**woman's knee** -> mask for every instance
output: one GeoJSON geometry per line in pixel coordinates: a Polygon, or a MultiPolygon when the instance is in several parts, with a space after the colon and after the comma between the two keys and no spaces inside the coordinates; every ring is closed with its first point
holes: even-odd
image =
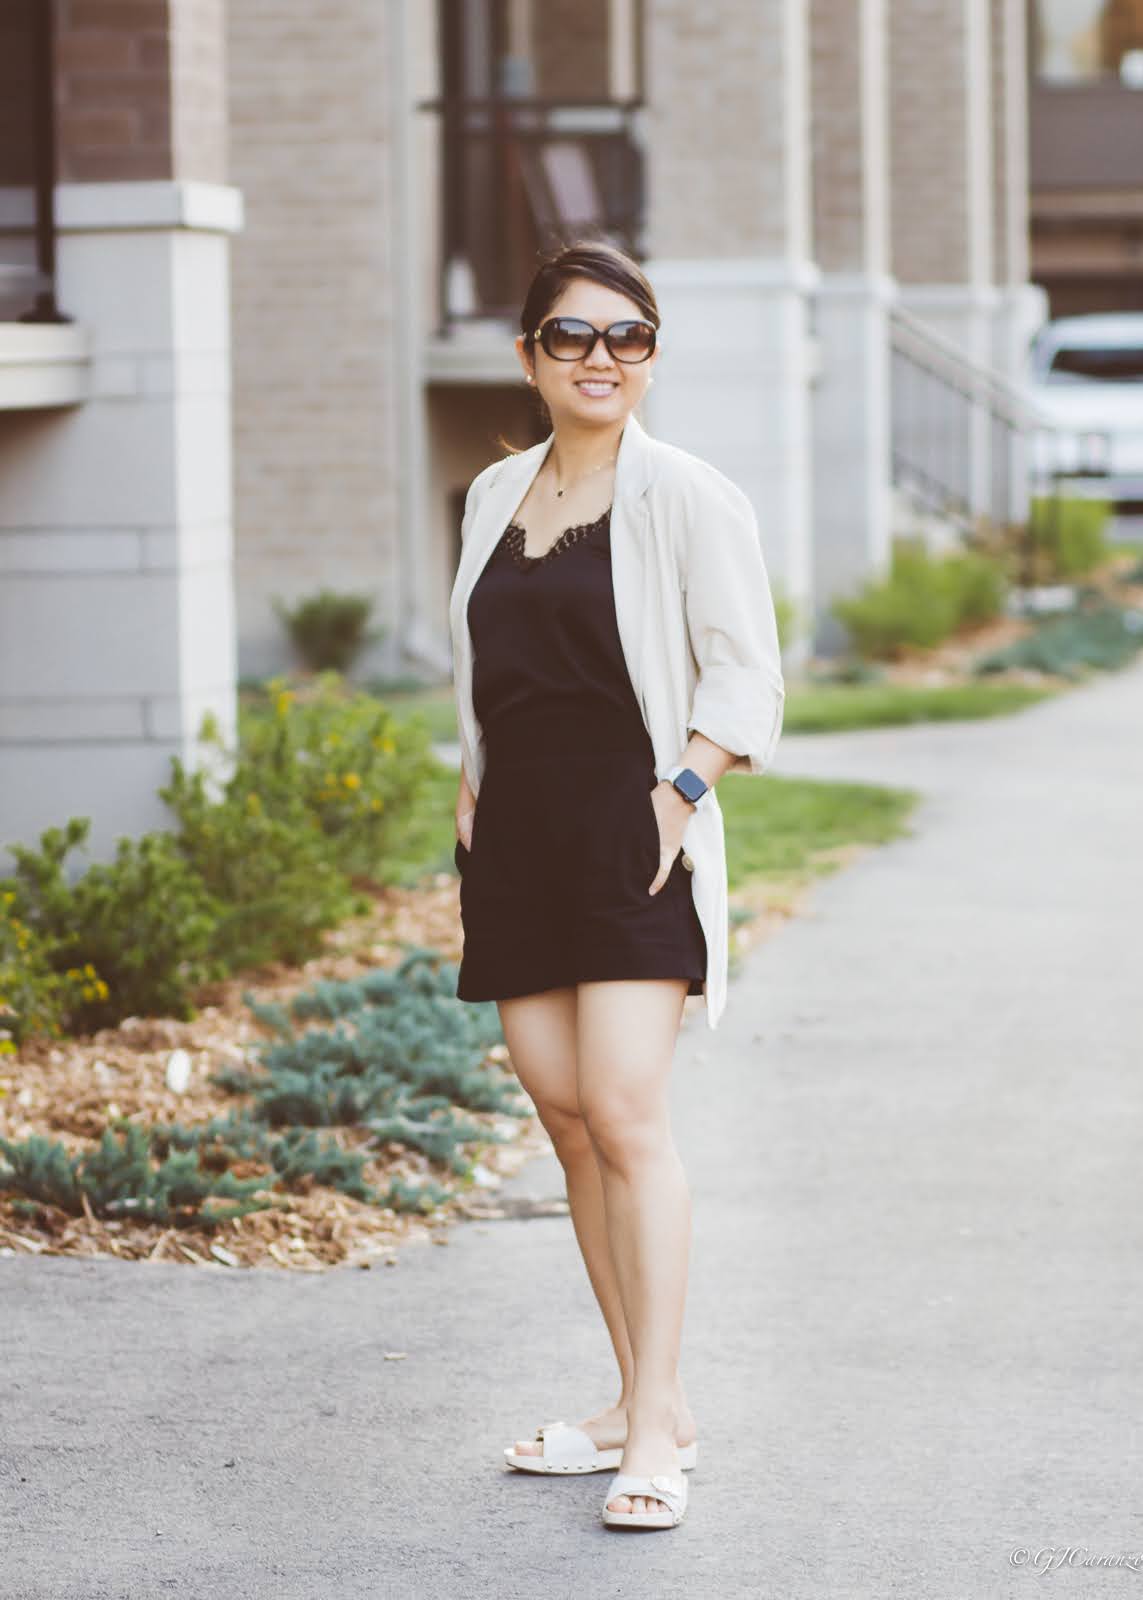
{"type": "Polygon", "coordinates": [[[585,1128],[598,1160],[619,1171],[631,1172],[659,1158],[672,1145],[669,1121],[664,1113],[656,1108],[639,1108],[621,1097],[604,1095],[585,1102],[582,1109],[585,1128]]]}
{"type": "Polygon", "coordinates": [[[579,1109],[553,1104],[538,1104],[537,1111],[541,1122],[550,1137],[557,1156],[564,1166],[591,1153],[591,1142],[583,1116],[579,1109]]]}

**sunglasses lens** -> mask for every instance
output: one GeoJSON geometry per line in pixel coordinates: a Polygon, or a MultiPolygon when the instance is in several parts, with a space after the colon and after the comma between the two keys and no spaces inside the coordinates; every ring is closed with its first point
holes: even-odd
{"type": "Polygon", "coordinates": [[[541,332],[541,343],[546,352],[555,359],[564,360],[580,359],[587,354],[594,337],[594,329],[584,322],[575,319],[553,318],[544,325],[541,332]]]}
{"type": "Polygon", "coordinates": [[[650,324],[639,320],[615,324],[610,331],[609,342],[612,353],[620,361],[632,363],[646,360],[655,348],[656,329],[650,324]]]}

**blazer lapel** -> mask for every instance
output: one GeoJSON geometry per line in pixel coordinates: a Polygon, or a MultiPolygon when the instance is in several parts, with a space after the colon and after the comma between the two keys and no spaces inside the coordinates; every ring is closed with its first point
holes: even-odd
{"type": "MultiPolygon", "coordinates": [[[[646,582],[645,551],[646,506],[643,496],[651,478],[651,441],[632,412],[627,418],[617,454],[610,525],[613,587],[618,633],[631,680],[646,720],[647,714],[642,676],[646,607],[652,587],[646,582]]],[[[469,778],[475,792],[483,771],[475,746],[476,725],[471,701],[473,650],[467,615],[468,600],[507,523],[519,505],[543,463],[554,438],[554,432],[540,443],[507,459],[476,506],[471,527],[465,539],[452,599],[453,634],[456,644],[454,675],[458,703],[469,724],[462,732],[471,757],[469,778]]]]}
{"type": "Polygon", "coordinates": [[[462,755],[467,755],[466,769],[474,795],[483,776],[483,758],[477,744],[477,726],[472,704],[473,646],[466,613],[470,595],[502,533],[505,524],[515,510],[538,471],[555,434],[538,444],[507,459],[473,510],[473,523],[464,541],[450,608],[454,650],[453,675],[459,714],[462,755]]]}
{"type": "Polygon", "coordinates": [[[617,455],[610,526],[611,564],[617,627],[628,672],[645,721],[650,726],[643,676],[647,624],[646,611],[652,591],[647,572],[647,505],[644,496],[651,478],[650,440],[632,412],[626,422],[617,455]]]}

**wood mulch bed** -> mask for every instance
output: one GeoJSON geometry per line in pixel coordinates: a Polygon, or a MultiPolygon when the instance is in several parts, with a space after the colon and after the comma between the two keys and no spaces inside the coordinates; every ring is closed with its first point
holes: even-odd
{"type": "MultiPolygon", "coordinates": [[[[283,1002],[321,978],[346,979],[400,964],[406,943],[433,948],[453,962],[460,957],[459,881],[453,873],[438,873],[414,887],[378,891],[372,912],[327,934],[324,953],[301,967],[267,967],[199,991],[200,1014],[188,1022],[136,1017],[86,1037],[31,1041],[15,1056],[0,1057],[0,1136],[17,1141],[36,1133],[58,1141],[73,1155],[97,1142],[112,1117],[146,1125],[159,1121],[194,1125],[225,1114],[242,1101],[208,1081],[210,1074],[226,1066],[257,1065],[252,1051],[269,1036],[241,999],[244,993],[283,1002]],[[166,1086],[167,1062],[176,1048],[188,1052],[192,1066],[187,1090],[178,1096],[166,1086]]],[[[489,1220],[536,1212],[536,1202],[500,1201],[498,1187],[535,1156],[551,1151],[550,1139],[534,1114],[525,1118],[466,1111],[466,1117],[509,1135],[511,1141],[485,1146],[476,1164],[474,1184],[430,1214],[400,1213],[368,1204],[316,1183],[276,1194],[275,1207],[209,1229],[100,1219],[89,1212],[79,1218],[47,1205],[28,1215],[0,1194],[0,1256],[39,1254],[174,1262],[222,1271],[239,1266],[315,1272],[338,1266],[398,1265],[400,1250],[413,1245],[448,1244],[450,1231],[461,1219],[489,1220]]],[[[799,892],[755,886],[730,898],[752,914],[731,936],[736,949],[746,949],[795,912],[799,892]]],[[[423,1154],[393,1143],[364,1163],[363,1177],[372,1187],[384,1190],[395,1175],[415,1183],[435,1175],[423,1154]]],[[[319,1130],[350,1152],[363,1150],[373,1137],[367,1130],[343,1127],[319,1130]]],[[[687,999],[684,1026],[706,1026],[701,995],[687,999]]],[[[251,1161],[231,1167],[238,1178],[265,1173],[265,1165],[251,1161]]],[[[506,1046],[498,1045],[488,1055],[512,1073],[506,1046]]],[[[541,1203],[540,1211],[567,1211],[563,1199],[541,1203]]]]}

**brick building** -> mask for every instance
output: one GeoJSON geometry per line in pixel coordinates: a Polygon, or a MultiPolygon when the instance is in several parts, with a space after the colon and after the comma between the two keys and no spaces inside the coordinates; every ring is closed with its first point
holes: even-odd
{"type": "MultiPolygon", "coordinates": [[[[977,363],[1012,372],[1043,304],[1027,283],[1026,0],[459,0],[9,0],[0,116],[12,119],[0,194],[0,844],[75,813],[92,815],[96,848],[161,821],[155,793],[173,752],[192,757],[203,711],[233,727],[236,672],[261,675],[289,662],[274,604],[329,587],[371,591],[385,636],[362,670],[448,674],[447,613],[464,487],[506,436],[523,445],[542,435],[511,344],[535,250],[561,233],[601,229],[642,258],[664,311],[663,358],[642,415],[650,430],[707,456],[744,486],[756,504],[772,578],[804,619],[789,665],[831,644],[827,602],[886,562],[892,521],[890,319],[905,312],[977,363]]],[[[974,439],[974,473],[988,478],[987,441],[974,439]]]]}

